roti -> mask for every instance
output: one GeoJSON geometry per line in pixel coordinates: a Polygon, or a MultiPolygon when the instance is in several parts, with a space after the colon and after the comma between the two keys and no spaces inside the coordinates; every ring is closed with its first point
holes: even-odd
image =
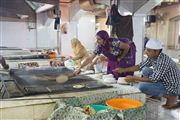
{"type": "Polygon", "coordinates": [[[66,83],[64,82],[68,81],[68,76],[66,75],[60,75],[56,77],[56,82],[59,83],[66,83]]]}
{"type": "Polygon", "coordinates": [[[85,86],[81,84],[80,84],[73,85],[73,88],[77,88],[77,89],[85,87],[85,86]]]}

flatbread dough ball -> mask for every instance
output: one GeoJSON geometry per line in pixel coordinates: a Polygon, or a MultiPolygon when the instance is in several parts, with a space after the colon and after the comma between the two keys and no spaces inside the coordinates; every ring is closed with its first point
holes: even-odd
{"type": "Polygon", "coordinates": [[[60,75],[56,77],[56,82],[59,83],[66,83],[64,82],[68,81],[68,76],[66,75],[60,75]]]}

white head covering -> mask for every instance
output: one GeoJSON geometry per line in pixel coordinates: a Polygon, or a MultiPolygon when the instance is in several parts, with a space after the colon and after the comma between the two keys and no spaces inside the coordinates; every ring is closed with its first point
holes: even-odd
{"type": "Polygon", "coordinates": [[[157,50],[158,50],[163,48],[162,44],[159,40],[153,39],[154,40],[149,40],[146,45],[146,48],[157,50]]]}

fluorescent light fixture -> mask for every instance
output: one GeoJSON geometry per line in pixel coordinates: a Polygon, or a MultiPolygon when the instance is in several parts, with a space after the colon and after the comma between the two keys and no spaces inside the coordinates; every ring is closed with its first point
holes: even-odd
{"type": "Polygon", "coordinates": [[[123,14],[124,16],[131,15],[133,14],[130,12],[123,12],[123,14]]]}
{"type": "Polygon", "coordinates": [[[44,4],[43,6],[39,7],[36,11],[36,13],[39,13],[47,10],[54,7],[54,5],[48,4],[44,4]]]}
{"type": "Polygon", "coordinates": [[[47,10],[54,7],[54,5],[48,4],[38,2],[28,1],[30,0],[25,0],[25,1],[32,9],[36,11],[36,13],[39,13],[47,10]]]}
{"type": "Polygon", "coordinates": [[[20,19],[27,19],[29,16],[28,15],[16,14],[20,19]]]}

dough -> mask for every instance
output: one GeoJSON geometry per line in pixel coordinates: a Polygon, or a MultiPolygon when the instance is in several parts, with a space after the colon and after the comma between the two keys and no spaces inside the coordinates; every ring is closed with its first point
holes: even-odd
{"type": "Polygon", "coordinates": [[[116,78],[107,78],[109,77],[105,78],[102,80],[106,83],[115,83],[118,82],[114,79],[116,78]]]}
{"type": "Polygon", "coordinates": [[[117,83],[127,85],[131,84],[125,81],[125,77],[119,77],[117,83]]]}
{"type": "Polygon", "coordinates": [[[77,85],[73,85],[73,88],[81,88],[86,87],[84,85],[80,84],[75,84],[77,85]]]}
{"type": "Polygon", "coordinates": [[[66,83],[64,82],[68,81],[68,76],[66,75],[60,75],[56,77],[56,82],[59,83],[66,83]]]}

